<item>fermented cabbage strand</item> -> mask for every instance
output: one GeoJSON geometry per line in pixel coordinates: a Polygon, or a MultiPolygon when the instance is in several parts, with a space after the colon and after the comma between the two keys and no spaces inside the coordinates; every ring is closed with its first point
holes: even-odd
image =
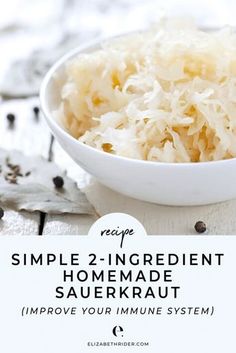
{"type": "Polygon", "coordinates": [[[69,133],[84,143],[105,152],[136,159],[166,162],[201,162],[231,158],[236,156],[236,34],[229,28],[214,32],[204,32],[192,25],[178,24],[174,21],[166,21],[147,32],[129,35],[105,44],[102,49],[89,54],[80,54],[66,65],[66,81],[61,90],[61,104],[56,113],[57,118],[61,120],[69,133]]]}

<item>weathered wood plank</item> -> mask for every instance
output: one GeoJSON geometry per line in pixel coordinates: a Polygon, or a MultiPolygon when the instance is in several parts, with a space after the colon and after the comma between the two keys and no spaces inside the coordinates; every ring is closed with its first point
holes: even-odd
{"type": "Polygon", "coordinates": [[[88,234],[89,229],[96,219],[90,216],[86,215],[68,215],[64,214],[66,215],[55,216],[51,216],[47,215],[46,218],[46,223],[44,227],[43,234],[44,235],[84,235],[88,234]]]}
{"type": "MultiPolygon", "coordinates": [[[[0,107],[0,147],[8,150],[17,149],[29,155],[42,155],[47,158],[50,141],[50,133],[43,118],[41,117],[37,120],[32,110],[33,106],[38,105],[38,98],[31,98],[33,99],[12,100],[1,102],[0,107]],[[16,117],[14,125],[11,129],[5,115],[12,112],[16,117]]],[[[39,224],[40,220],[40,214],[37,212],[31,214],[24,212],[17,212],[6,210],[4,218],[0,223],[0,235],[38,235],[39,224]]]]}
{"type": "Polygon", "coordinates": [[[38,221],[39,221],[39,217],[38,213],[18,212],[17,212],[10,210],[5,210],[4,218],[0,221],[0,235],[17,235],[15,236],[24,235],[38,235],[38,230],[39,226],[38,221]]]}
{"type": "Polygon", "coordinates": [[[38,105],[38,98],[27,99],[11,100],[5,101],[0,104],[0,147],[11,150],[16,149],[21,151],[29,155],[41,155],[46,158],[48,157],[48,153],[50,141],[50,133],[45,121],[40,115],[37,120],[32,110],[33,107],[38,105]],[[7,113],[14,113],[16,117],[14,126],[11,129],[6,118],[7,113]]]}
{"type": "Polygon", "coordinates": [[[236,200],[226,202],[212,205],[197,207],[172,207],[157,205],[132,199],[110,190],[100,184],[96,180],[91,180],[90,184],[87,188],[86,193],[90,201],[95,205],[98,212],[102,215],[111,212],[122,212],[127,213],[137,218],[144,226],[148,234],[165,235],[179,235],[196,234],[194,227],[195,223],[199,220],[203,220],[208,225],[208,234],[213,234],[217,235],[222,234],[226,234],[231,235],[236,233],[236,200]]]}

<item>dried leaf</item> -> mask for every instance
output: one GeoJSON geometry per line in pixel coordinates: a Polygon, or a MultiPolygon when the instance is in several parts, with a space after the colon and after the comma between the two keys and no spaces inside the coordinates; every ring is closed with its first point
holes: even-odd
{"type": "Polygon", "coordinates": [[[49,162],[43,158],[35,156],[33,157],[26,156],[20,152],[16,151],[7,151],[0,149],[0,203],[15,210],[25,210],[30,212],[37,211],[41,211],[50,214],[72,213],[75,214],[94,214],[94,209],[89,203],[84,193],[79,190],[75,182],[66,176],[65,172],[62,172],[53,162],[49,162]],[[56,176],[62,176],[64,180],[64,187],[61,189],[56,189],[52,179],[56,176]]]}

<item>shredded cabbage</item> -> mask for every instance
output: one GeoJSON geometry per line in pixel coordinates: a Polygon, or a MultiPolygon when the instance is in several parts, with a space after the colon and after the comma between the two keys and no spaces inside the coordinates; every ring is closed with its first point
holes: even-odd
{"type": "Polygon", "coordinates": [[[229,28],[213,32],[205,32],[192,25],[180,24],[175,21],[166,20],[154,28],[144,33],[128,35],[105,44],[102,49],[89,54],[80,54],[66,65],[66,81],[61,90],[61,104],[56,112],[57,118],[61,119],[67,130],[76,138],[88,145],[112,154],[143,160],[167,162],[202,162],[236,157],[236,34],[229,28]]]}

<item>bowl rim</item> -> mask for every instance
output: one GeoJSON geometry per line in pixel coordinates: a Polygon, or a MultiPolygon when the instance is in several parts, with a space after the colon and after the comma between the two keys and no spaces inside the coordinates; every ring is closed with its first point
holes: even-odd
{"type": "Polygon", "coordinates": [[[170,168],[170,167],[181,168],[201,168],[205,166],[218,166],[222,165],[236,162],[236,157],[231,158],[227,159],[213,161],[193,162],[166,162],[143,160],[121,156],[115,154],[111,154],[97,149],[94,147],[87,145],[80,141],[75,138],[54,119],[47,105],[47,100],[46,93],[47,87],[57,70],[65,64],[69,60],[76,56],[77,54],[84,53],[89,50],[95,50],[102,46],[103,43],[106,43],[124,36],[135,34],[140,34],[148,30],[145,29],[143,30],[137,30],[124,33],[104,38],[95,39],[90,41],[85,44],[80,45],[74,48],[65,54],[56,61],[47,72],[42,81],[39,94],[40,106],[46,121],[50,128],[50,124],[57,130],[67,139],[83,148],[87,149],[89,151],[104,157],[120,160],[125,162],[134,163],[141,165],[161,167],[165,167],[170,168]]]}

